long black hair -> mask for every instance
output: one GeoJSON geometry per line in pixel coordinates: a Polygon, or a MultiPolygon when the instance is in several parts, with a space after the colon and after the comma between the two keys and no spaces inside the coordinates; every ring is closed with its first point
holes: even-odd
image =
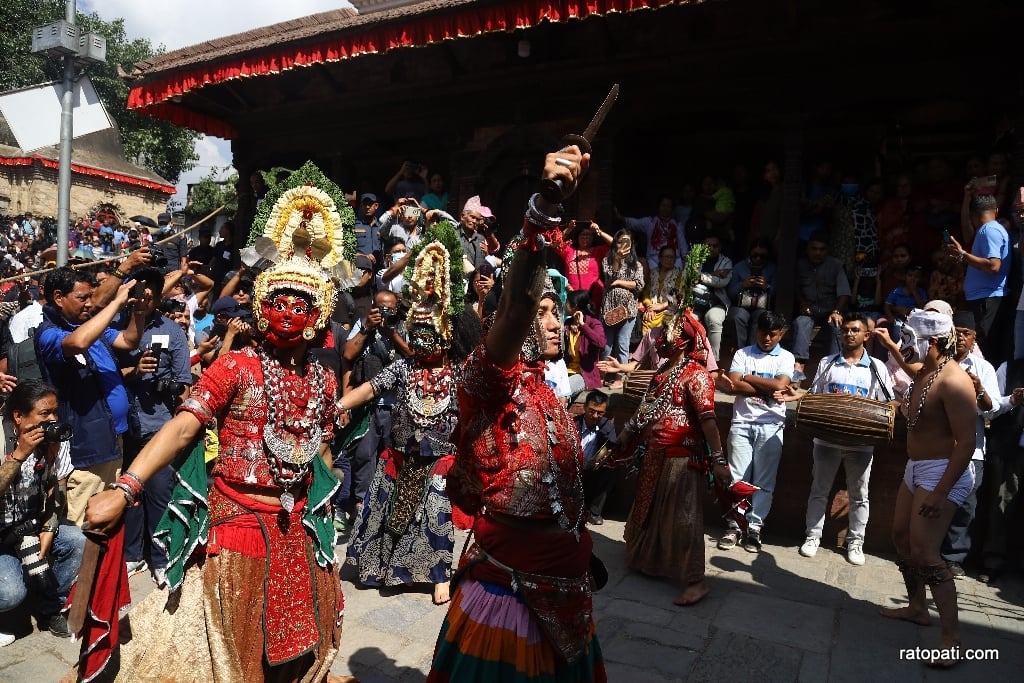
{"type": "Polygon", "coordinates": [[[625,263],[630,271],[635,270],[638,263],[638,259],[636,249],[636,240],[632,232],[627,229],[620,229],[614,234],[611,250],[609,253],[609,264],[615,263],[618,259],[617,243],[621,237],[628,237],[630,240],[630,251],[625,259],[625,263]]]}

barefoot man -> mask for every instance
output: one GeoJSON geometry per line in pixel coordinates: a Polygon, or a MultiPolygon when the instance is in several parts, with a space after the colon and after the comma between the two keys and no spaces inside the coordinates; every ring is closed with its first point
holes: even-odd
{"type": "Polygon", "coordinates": [[[952,575],[940,554],[941,545],[954,513],[973,488],[974,472],[971,460],[975,443],[976,396],[972,379],[952,360],[956,350],[956,336],[950,316],[932,311],[914,310],[903,329],[901,344],[904,357],[908,362],[921,361],[922,365],[908,390],[901,409],[907,421],[907,444],[908,460],[903,481],[898,492],[893,524],[893,538],[898,555],[897,564],[904,578],[909,600],[908,607],[880,610],[883,616],[927,626],[930,622],[924,587],[929,586],[940,617],[942,631],[939,649],[949,651],[949,656],[928,662],[929,666],[950,667],[957,661],[953,650],[960,647],[956,588],[952,575]]]}

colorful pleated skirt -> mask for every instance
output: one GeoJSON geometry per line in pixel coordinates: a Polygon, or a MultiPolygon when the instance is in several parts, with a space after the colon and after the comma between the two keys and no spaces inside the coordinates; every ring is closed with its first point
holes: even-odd
{"type": "Polygon", "coordinates": [[[453,594],[450,607],[438,637],[431,671],[427,683],[459,683],[468,682],[507,683],[603,683],[607,680],[601,650],[592,624],[585,654],[570,663],[565,662],[547,639],[526,605],[510,588],[465,577],[458,584],[453,594]]]}

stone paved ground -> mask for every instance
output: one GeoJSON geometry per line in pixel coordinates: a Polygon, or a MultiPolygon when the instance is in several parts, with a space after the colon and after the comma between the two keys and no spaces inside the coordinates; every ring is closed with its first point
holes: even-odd
{"type": "MultiPolygon", "coordinates": [[[[708,571],[712,594],[693,608],[679,608],[670,604],[680,588],[670,582],[647,578],[624,570],[623,522],[609,520],[594,529],[596,551],[609,568],[610,583],[595,596],[595,615],[611,681],[627,683],[663,683],[669,681],[834,681],[838,682],[1001,681],[1020,680],[1024,665],[1024,582],[1019,575],[991,587],[969,579],[957,582],[965,647],[997,649],[999,660],[963,662],[952,672],[934,671],[898,658],[900,648],[929,647],[938,642],[938,626],[920,627],[877,617],[877,607],[905,604],[901,577],[890,560],[870,555],[864,568],[848,565],[839,549],[822,548],[813,560],[799,557],[795,542],[767,537],[763,552],[756,555],[738,549],[721,553],[708,536],[708,571]]],[[[445,609],[433,606],[428,592],[409,591],[383,596],[376,590],[360,589],[345,581],[347,608],[342,648],[332,669],[337,673],[355,673],[363,683],[423,681],[445,609]]],[[[35,631],[0,651],[0,683],[21,683],[57,680],[76,657],[77,645],[35,631]]],[[[147,577],[135,576],[131,585],[137,599],[153,588],[147,577]]]]}

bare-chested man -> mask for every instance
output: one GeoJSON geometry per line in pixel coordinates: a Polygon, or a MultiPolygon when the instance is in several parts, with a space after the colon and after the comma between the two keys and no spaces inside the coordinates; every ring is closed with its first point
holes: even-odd
{"type": "MultiPolygon", "coordinates": [[[[951,652],[960,646],[957,598],[953,577],[940,554],[941,544],[956,509],[973,489],[974,475],[971,459],[975,444],[976,394],[972,380],[952,359],[956,348],[956,336],[950,316],[932,311],[914,311],[903,329],[902,346],[904,358],[909,362],[920,361],[922,366],[910,386],[902,408],[907,421],[907,443],[908,461],[903,481],[898,492],[893,524],[893,537],[898,556],[897,563],[904,578],[909,600],[908,607],[881,610],[882,616],[906,620],[922,625],[930,624],[925,594],[925,584],[930,587],[940,618],[942,634],[939,648],[951,652]]],[[[927,662],[930,666],[949,667],[956,663],[955,653],[948,657],[927,662]]]]}

